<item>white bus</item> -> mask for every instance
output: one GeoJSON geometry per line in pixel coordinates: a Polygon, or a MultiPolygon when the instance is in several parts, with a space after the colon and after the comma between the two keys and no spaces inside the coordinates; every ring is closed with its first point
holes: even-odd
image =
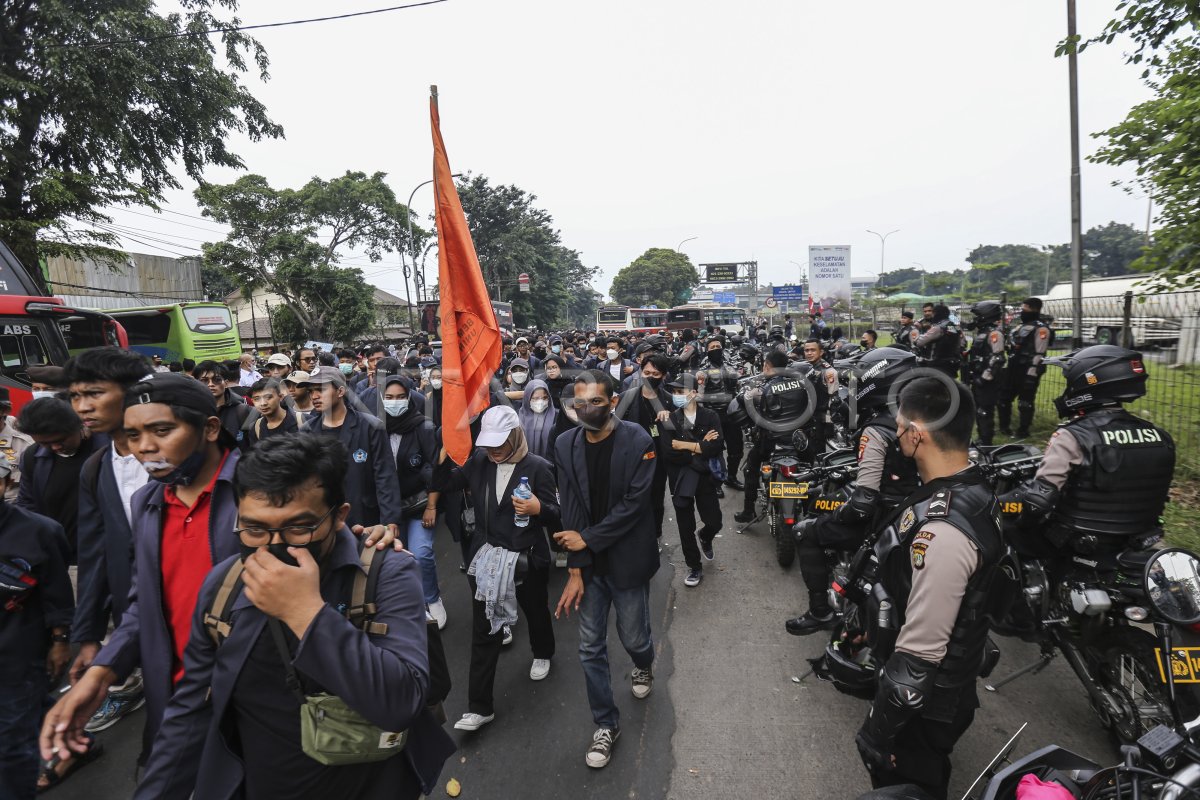
{"type": "Polygon", "coordinates": [[[624,332],[657,333],[667,329],[668,310],[655,308],[634,308],[616,305],[611,305],[598,308],[596,319],[596,331],[601,332],[624,332]]]}

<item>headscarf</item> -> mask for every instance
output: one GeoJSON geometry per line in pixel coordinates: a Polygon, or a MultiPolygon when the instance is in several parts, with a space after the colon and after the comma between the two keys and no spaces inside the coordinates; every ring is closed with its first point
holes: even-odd
{"type": "Polygon", "coordinates": [[[519,419],[527,440],[530,451],[537,455],[549,458],[550,435],[553,429],[558,410],[546,381],[536,379],[528,382],[523,394],[522,404],[518,411],[519,419]],[[544,390],[548,395],[549,404],[546,411],[540,414],[533,411],[530,404],[533,394],[538,390],[544,390]]]}
{"type": "MultiPolygon", "coordinates": [[[[384,420],[388,435],[405,435],[420,427],[425,421],[424,415],[416,409],[413,396],[414,384],[410,379],[403,375],[391,374],[385,377],[383,387],[384,392],[390,383],[400,383],[407,391],[409,398],[409,405],[407,410],[399,416],[395,417],[384,413],[384,420]]],[[[380,396],[382,404],[383,392],[380,396]]]]}
{"type": "Polygon", "coordinates": [[[553,362],[559,366],[560,372],[560,377],[551,379],[544,372],[539,375],[539,379],[545,383],[550,395],[551,405],[557,412],[561,407],[562,395],[567,386],[573,383],[573,377],[568,376],[568,367],[564,358],[558,355],[550,355],[544,360],[543,365],[553,362]]]}
{"type": "Polygon", "coordinates": [[[507,441],[512,447],[512,451],[507,459],[503,463],[516,464],[523,460],[530,452],[528,441],[521,427],[519,426],[510,431],[507,441]]]}

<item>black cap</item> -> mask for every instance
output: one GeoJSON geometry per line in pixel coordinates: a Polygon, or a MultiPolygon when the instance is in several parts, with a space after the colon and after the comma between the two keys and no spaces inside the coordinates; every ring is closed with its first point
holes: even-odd
{"type": "Polygon", "coordinates": [[[125,409],[138,404],[159,403],[191,409],[208,417],[217,416],[218,412],[215,400],[209,390],[193,378],[177,373],[154,373],[147,376],[127,390],[124,403],[125,409]]]}
{"type": "Polygon", "coordinates": [[[673,391],[676,390],[690,390],[696,388],[693,386],[689,386],[683,382],[682,376],[670,381],[665,384],[667,388],[673,391]]]}
{"type": "Polygon", "coordinates": [[[30,366],[25,371],[32,381],[56,387],[66,387],[68,383],[65,378],[65,371],[62,366],[45,365],[43,366],[30,366]]]}

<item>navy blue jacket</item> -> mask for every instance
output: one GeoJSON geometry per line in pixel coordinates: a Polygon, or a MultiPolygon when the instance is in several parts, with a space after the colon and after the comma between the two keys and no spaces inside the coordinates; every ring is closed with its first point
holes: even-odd
{"type": "Polygon", "coordinates": [[[586,549],[568,554],[568,568],[584,568],[584,580],[588,581],[593,552],[608,551],[609,577],[617,588],[635,588],[646,584],[659,569],[655,521],[651,505],[650,491],[657,458],[656,448],[649,434],[637,424],[616,419],[609,482],[609,512],[599,524],[591,525],[590,489],[587,472],[583,428],[563,433],[556,441],[556,453],[562,529],[578,531],[587,545],[586,549]]]}
{"type": "MultiPolygon", "coordinates": [[[[384,425],[376,417],[358,412],[347,407],[345,420],[338,430],[338,437],[351,456],[344,487],[346,500],[352,505],[347,524],[369,526],[378,524],[403,526],[403,510],[396,467],[384,425]]],[[[323,415],[317,415],[308,422],[303,430],[322,435],[323,415]]]]}
{"type": "MultiPolygon", "coordinates": [[[[144,732],[144,754],[149,751],[172,693],[173,659],[174,649],[163,603],[161,555],[162,518],[165,485],[153,481],[137,491],[132,498],[136,568],[125,611],[118,626],[95,659],[95,664],[112,668],[122,679],[140,665],[143,671],[146,718],[144,732]]],[[[210,501],[209,541],[212,563],[216,564],[234,555],[240,555],[240,543],[235,533],[238,509],[232,483],[233,475],[241,453],[235,449],[230,452],[217,478],[210,501]]]]}
{"type": "MultiPolygon", "coordinates": [[[[327,603],[312,622],[296,650],[292,665],[304,678],[340,698],[378,727],[390,731],[410,731],[404,752],[384,762],[391,767],[380,779],[396,783],[395,771],[407,763],[417,775],[427,796],[433,795],[443,763],[457,748],[426,707],[429,679],[425,607],[418,566],[409,553],[382,553],[376,599],[378,610],[374,621],[387,624],[387,633],[373,637],[356,628],[333,607],[347,601],[354,572],[362,569],[353,535],[345,528],[340,530],[321,583],[321,592],[327,603]]],[[[227,558],[212,570],[202,587],[185,656],[185,674],[172,697],[135,798],[217,800],[239,797],[246,766],[235,754],[235,744],[225,737],[232,723],[231,702],[237,680],[268,620],[242,593],[233,606],[230,635],[218,648],[211,639],[203,620],[234,558],[227,558]]]]}
{"type": "Polygon", "coordinates": [[[70,640],[77,643],[103,641],[107,634],[110,612],[114,626],[119,626],[128,605],[132,579],[134,549],[131,528],[121,500],[111,461],[112,448],[110,443],[102,447],[87,460],[82,471],[78,505],[77,544],[78,573],[76,610],[70,640]],[[94,484],[87,478],[92,474],[97,475],[94,484]]]}
{"type": "Polygon", "coordinates": [[[24,680],[31,669],[44,670],[46,657],[50,647],[50,628],[70,625],[74,610],[71,582],[67,571],[66,556],[67,543],[61,526],[55,521],[7,503],[0,497],[0,557],[10,561],[19,559],[28,565],[28,570],[38,581],[36,588],[23,601],[20,609],[11,611],[0,609],[0,680],[15,682],[24,680]]]}

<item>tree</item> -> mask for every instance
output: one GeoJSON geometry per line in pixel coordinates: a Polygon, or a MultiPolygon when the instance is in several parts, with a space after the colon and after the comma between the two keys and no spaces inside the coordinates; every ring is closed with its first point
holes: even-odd
{"type": "Polygon", "coordinates": [[[1145,243],[1144,234],[1128,224],[1111,222],[1104,226],[1096,226],[1083,234],[1082,239],[1085,266],[1090,276],[1103,277],[1124,275],[1134,271],[1131,265],[1141,257],[1145,243]]]}
{"type": "MultiPolygon", "coordinates": [[[[248,175],[229,185],[203,185],[194,193],[205,215],[232,228],[224,241],[203,244],[204,263],[231,277],[245,291],[265,289],[279,296],[305,338],[348,341],[371,329],[374,319],[373,288],[364,281],[361,270],[338,267],[342,248],[364,252],[373,262],[407,242],[407,208],[397,202],[382,173],[349,172],[329,182],[316,177],[299,190],[272,188],[262,176],[248,175]],[[320,231],[328,242],[317,239],[320,231]]],[[[280,323],[292,334],[288,319],[283,316],[280,323]]]]}
{"type": "Polygon", "coordinates": [[[615,275],[610,292],[616,303],[631,306],[639,306],[651,304],[666,308],[682,304],[690,297],[690,290],[700,283],[699,275],[687,256],[675,250],[663,248],[651,248],[615,275]]]}
{"type": "Polygon", "coordinates": [[[513,185],[492,186],[484,176],[466,176],[458,181],[457,187],[486,285],[493,297],[513,303],[514,324],[520,327],[549,327],[566,324],[573,308],[578,312],[580,299],[595,295],[590,283],[597,272],[596,268],[584,266],[577,252],[565,247],[549,213],[533,206],[537,197],[513,185]],[[531,292],[519,292],[517,278],[522,273],[530,274],[531,292]]]}
{"type": "Polygon", "coordinates": [[[88,255],[121,263],[125,258],[113,249],[120,241],[104,208],[117,205],[158,205],[167,189],[181,187],[171,168],[180,161],[189,177],[199,181],[207,165],[242,168],[242,159],[225,146],[230,133],[242,133],[253,141],[282,136],[282,131],[240,81],[252,57],[261,79],[267,79],[268,58],[260,44],[213,14],[215,6],[235,13],[238,0],[185,0],[183,13],[158,15],[151,0],[109,0],[104,3],[83,3],[66,0],[10,0],[0,18],[0,235],[39,281],[38,255],[88,255]],[[220,29],[220,36],[202,33],[220,29]]]}
{"type": "Polygon", "coordinates": [[[214,265],[202,262],[201,269],[201,283],[204,296],[211,301],[222,301],[232,293],[241,288],[237,282],[230,275],[214,265]]]}

